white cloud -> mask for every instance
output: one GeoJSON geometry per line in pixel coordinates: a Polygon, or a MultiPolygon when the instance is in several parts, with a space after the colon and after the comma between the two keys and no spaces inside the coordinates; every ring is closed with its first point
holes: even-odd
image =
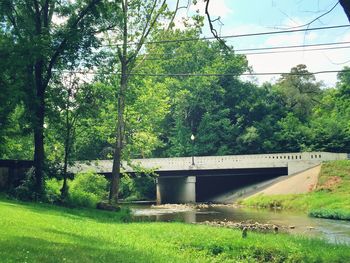
{"type": "Polygon", "coordinates": [[[317,34],[313,32],[309,33],[297,33],[281,34],[272,36],[267,39],[264,44],[266,47],[273,46],[278,46],[285,45],[283,46],[292,45],[301,45],[314,41],[318,38],[317,34]]]}
{"type": "Polygon", "coordinates": [[[339,37],[338,40],[338,41],[342,41],[343,42],[348,41],[349,43],[350,39],[350,32],[349,32],[345,34],[344,35],[339,37]]]}
{"type": "MultiPolygon", "coordinates": [[[[209,8],[211,17],[216,18],[214,17],[219,17],[224,18],[233,13],[233,10],[226,4],[225,0],[212,0],[209,4],[209,8]]],[[[205,7],[206,3],[202,0],[199,0],[196,5],[191,5],[190,10],[193,11],[199,11],[199,14],[204,15],[205,13],[205,7]]]]}
{"type": "MultiPolygon", "coordinates": [[[[174,21],[175,25],[175,29],[176,28],[183,30],[187,28],[185,26],[183,21],[191,17],[191,15],[198,13],[199,14],[206,17],[205,12],[205,7],[206,3],[202,0],[198,0],[197,5],[191,4],[188,9],[184,8],[179,10],[174,21]]],[[[212,0],[209,5],[211,18],[216,19],[217,17],[224,18],[233,13],[233,10],[226,4],[225,0],[212,0]]],[[[172,11],[175,7],[174,3],[171,2],[169,5],[172,11]]],[[[180,0],[180,5],[186,6],[187,5],[187,1],[181,2],[180,0]]],[[[191,22],[190,20],[186,20],[187,23],[191,22]]]]}
{"type": "MultiPolygon", "coordinates": [[[[258,73],[263,72],[289,72],[291,68],[299,64],[305,64],[310,72],[329,71],[336,71],[340,70],[345,66],[350,66],[350,48],[340,48],[329,50],[307,51],[308,48],[304,48],[304,51],[284,53],[279,53],[252,55],[247,55],[248,60],[254,71],[258,73]]],[[[334,34],[333,39],[328,31],[326,36],[324,32],[300,32],[298,33],[280,34],[268,36],[263,42],[257,38],[257,42],[253,43],[254,47],[274,47],[279,46],[302,45],[332,42],[341,42],[350,41],[350,33],[339,35],[334,34]]],[[[326,86],[334,86],[337,80],[337,73],[328,73],[324,74],[316,74],[316,80],[324,82],[326,86]]],[[[258,82],[270,81],[278,79],[281,76],[257,76],[258,82]]],[[[301,25],[305,23],[297,18],[293,18],[294,24],[290,22],[289,26],[301,25]]],[[[255,27],[251,25],[249,30],[244,32],[258,32],[250,30],[255,27]]],[[[332,47],[342,47],[347,46],[345,43],[344,45],[332,46],[332,47]]],[[[267,31],[259,29],[259,32],[267,31]]],[[[303,50],[303,48],[298,48],[298,50],[303,50]]],[[[245,30],[248,28],[241,27],[245,30]]],[[[318,48],[316,47],[312,47],[311,49],[318,48]]],[[[273,50],[277,52],[281,50],[273,50]]]]}
{"type": "MultiPolygon", "coordinates": [[[[350,66],[350,62],[339,65],[334,63],[343,62],[350,59],[350,49],[338,49],[334,50],[330,50],[303,52],[269,54],[259,55],[249,55],[247,56],[249,63],[253,68],[254,72],[289,72],[291,68],[299,64],[305,64],[310,72],[315,72],[329,70],[340,70],[346,65],[350,66]]],[[[337,73],[329,73],[323,74],[316,75],[317,80],[322,81],[328,86],[333,86],[336,82],[336,77],[337,73]]],[[[272,76],[257,76],[260,83],[271,80],[272,76]]]]}

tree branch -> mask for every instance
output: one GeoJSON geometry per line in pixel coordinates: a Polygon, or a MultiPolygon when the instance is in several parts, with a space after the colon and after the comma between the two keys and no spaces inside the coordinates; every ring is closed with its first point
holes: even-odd
{"type": "Polygon", "coordinates": [[[49,0],[46,0],[43,7],[43,23],[45,28],[48,28],[49,22],[49,0]]]}
{"type": "Polygon", "coordinates": [[[350,23],[350,4],[349,0],[340,0],[339,2],[343,8],[346,15],[347,15],[347,16],[350,23]]]}
{"type": "Polygon", "coordinates": [[[51,78],[52,74],[52,69],[59,57],[63,51],[69,39],[71,31],[76,28],[79,23],[95,5],[102,1],[100,0],[92,0],[89,5],[87,5],[85,9],[82,10],[75,21],[71,24],[67,30],[67,33],[53,54],[49,63],[47,70],[47,76],[45,81],[45,85],[47,85],[51,78]]]}
{"type": "Polygon", "coordinates": [[[209,6],[210,0],[204,0],[206,3],[205,9],[205,13],[207,17],[210,29],[212,33],[212,34],[219,42],[225,49],[230,50],[232,49],[228,46],[226,44],[224,40],[220,38],[216,30],[213,25],[214,20],[215,21],[219,19],[212,20],[210,16],[209,10],[209,6]]]}
{"type": "Polygon", "coordinates": [[[163,8],[165,7],[166,1],[167,0],[163,0],[161,6],[151,22],[150,23],[152,15],[155,9],[156,3],[157,1],[155,0],[150,14],[145,27],[144,28],[143,32],[140,38],[140,40],[134,52],[131,57],[127,60],[127,63],[131,62],[132,63],[133,63],[143,45],[151,30],[153,28],[161,13],[163,8]]]}
{"type": "MultiPolygon", "coordinates": [[[[289,27],[287,29],[293,29],[305,27],[309,28],[310,25],[321,18],[332,12],[337,6],[341,1],[337,1],[335,5],[327,11],[324,13],[315,18],[309,22],[305,24],[299,26],[289,27]]],[[[285,29],[287,28],[279,28],[281,29],[285,29]]]]}
{"type": "Polygon", "coordinates": [[[190,0],[188,0],[187,5],[183,6],[180,7],[179,4],[180,0],[177,0],[175,9],[171,19],[169,22],[167,29],[168,30],[172,27],[173,23],[178,11],[182,9],[188,9],[190,5],[190,0]]]}
{"type": "Polygon", "coordinates": [[[37,0],[33,0],[35,11],[35,24],[36,32],[37,34],[41,34],[41,14],[38,1],[37,0]]]}

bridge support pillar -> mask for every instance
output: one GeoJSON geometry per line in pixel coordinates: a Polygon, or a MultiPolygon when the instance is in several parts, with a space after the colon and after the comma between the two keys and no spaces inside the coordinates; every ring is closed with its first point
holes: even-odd
{"type": "Polygon", "coordinates": [[[185,177],[158,177],[156,182],[157,194],[157,204],[174,203],[192,203],[196,202],[196,176],[187,176],[185,177]]]}

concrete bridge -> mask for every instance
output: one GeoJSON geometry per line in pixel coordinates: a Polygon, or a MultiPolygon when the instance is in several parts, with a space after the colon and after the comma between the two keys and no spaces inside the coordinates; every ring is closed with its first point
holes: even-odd
{"type": "MultiPolygon", "coordinates": [[[[159,176],[156,180],[157,186],[157,203],[184,203],[197,202],[214,201],[222,202],[219,197],[227,193],[231,193],[231,198],[241,194],[263,188],[284,177],[292,175],[315,166],[324,161],[347,159],[349,156],[345,153],[313,152],[305,152],[303,153],[286,153],[266,154],[244,155],[210,156],[193,157],[163,158],[139,159],[132,159],[130,165],[124,162],[122,166],[127,173],[133,173],[135,172],[131,166],[138,166],[154,170],[159,176]]],[[[91,170],[101,174],[110,175],[112,168],[112,160],[98,160],[89,162],[76,162],[74,166],[69,169],[73,173],[91,170]]]]}

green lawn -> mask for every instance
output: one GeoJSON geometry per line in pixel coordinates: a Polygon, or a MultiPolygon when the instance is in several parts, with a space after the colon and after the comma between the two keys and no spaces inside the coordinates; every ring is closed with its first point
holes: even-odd
{"type": "Polygon", "coordinates": [[[276,195],[267,196],[263,195],[253,197],[240,201],[240,203],[249,206],[255,206],[264,208],[279,207],[283,209],[301,210],[310,214],[311,216],[338,219],[350,220],[350,160],[344,160],[340,161],[333,161],[322,164],[321,172],[318,184],[315,191],[306,194],[276,195]]]}
{"type": "Polygon", "coordinates": [[[240,231],[199,225],[192,225],[180,223],[123,223],[124,213],[111,213],[93,210],[79,209],[70,209],[40,204],[23,203],[0,199],[0,262],[165,262],[328,262],[350,262],[350,248],[342,245],[332,245],[319,240],[291,236],[284,234],[268,234],[248,233],[247,239],[242,239],[240,231]]]}

